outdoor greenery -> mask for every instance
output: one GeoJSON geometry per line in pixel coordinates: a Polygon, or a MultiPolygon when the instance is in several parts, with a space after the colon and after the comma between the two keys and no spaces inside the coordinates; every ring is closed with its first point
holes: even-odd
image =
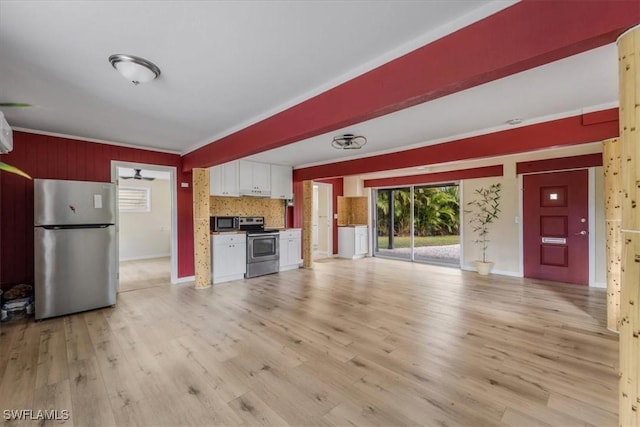
{"type": "Polygon", "coordinates": [[[480,245],[482,250],[482,262],[486,262],[486,251],[488,247],[488,242],[489,226],[498,218],[500,202],[500,196],[501,186],[499,182],[486,188],[479,188],[475,190],[476,198],[466,203],[470,210],[465,210],[465,214],[469,214],[469,222],[473,232],[479,237],[473,242],[480,245]]]}
{"type": "MultiPolygon", "coordinates": [[[[459,186],[445,186],[443,187],[416,187],[414,191],[415,199],[414,205],[415,229],[416,236],[442,236],[459,234],[459,186]]],[[[399,236],[408,236],[410,232],[411,208],[410,191],[406,189],[397,189],[393,191],[394,235],[399,236]]],[[[389,222],[389,190],[379,190],[377,201],[378,234],[383,237],[388,234],[389,222]]],[[[401,247],[398,243],[395,247],[401,247]]]]}
{"type": "MultiPolygon", "coordinates": [[[[414,247],[442,246],[458,244],[459,242],[459,235],[445,235],[443,236],[414,236],[414,247]]],[[[410,240],[410,236],[394,236],[394,248],[409,248],[410,240]]],[[[384,235],[385,236],[378,236],[378,248],[388,248],[388,236],[384,235]]]]}

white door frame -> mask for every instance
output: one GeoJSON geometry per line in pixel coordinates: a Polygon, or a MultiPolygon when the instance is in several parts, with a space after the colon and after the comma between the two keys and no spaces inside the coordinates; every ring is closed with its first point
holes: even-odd
{"type": "MultiPolygon", "coordinates": [[[[333,188],[332,184],[317,182],[313,181],[313,185],[317,185],[320,190],[320,186],[325,189],[327,198],[326,202],[327,210],[326,214],[328,219],[327,230],[327,248],[326,257],[333,257],[333,192],[333,188]]],[[[320,225],[318,222],[318,226],[320,229],[320,225]]]]}
{"type": "MultiPolygon", "coordinates": [[[[178,283],[177,272],[177,180],[177,171],[176,167],[141,163],[135,162],[128,162],[111,160],[111,182],[116,184],[117,189],[118,177],[118,167],[127,168],[136,168],[164,172],[168,172],[170,176],[169,181],[170,189],[171,211],[170,248],[171,252],[170,258],[171,272],[170,280],[172,284],[178,283]]],[[[119,258],[119,212],[116,208],[116,233],[117,237],[116,242],[116,254],[118,260],[119,258]]]]}
{"type": "Polygon", "coordinates": [[[588,173],[588,217],[589,215],[588,228],[589,237],[588,246],[588,252],[589,274],[588,287],[606,288],[606,284],[596,282],[596,263],[595,259],[596,245],[596,224],[595,217],[596,213],[595,206],[596,197],[595,174],[595,167],[582,167],[530,173],[522,174],[517,174],[518,192],[518,216],[516,220],[519,224],[518,230],[519,238],[519,251],[520,253],[518,277],[524,277],[524,241],[523,200],[524,195],[523,180],[524,175],[541,174],[545,174],[587,169],[588,173]]]}

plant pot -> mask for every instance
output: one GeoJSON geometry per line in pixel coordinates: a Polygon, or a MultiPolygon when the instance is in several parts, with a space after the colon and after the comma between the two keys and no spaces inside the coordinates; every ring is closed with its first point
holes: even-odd
{"type": "Polygon", "coordinates": [[[478,274],[483,275],[485,276],[489,274],[494,264],[493,262],[474,261],[475,264],[477,269],[478,274]]]}

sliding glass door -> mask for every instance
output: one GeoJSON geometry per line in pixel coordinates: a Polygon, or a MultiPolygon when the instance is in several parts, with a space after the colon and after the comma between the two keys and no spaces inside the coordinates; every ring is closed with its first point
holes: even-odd
{"type": "Polygon", "coordinates": [[[460,226],[459,203],[459,185],[447,185],[445,186],[415,186],[414,191],[414,220],[413,259],[418,261],[460,266],[460,251],[459,230],[460,226]]]}
{"type": "Polygon", "coordinates": [[[411,195],[410,188],[385,189],[377,190],[375,199],[376,203],[375,213],[376,212],[374,247],[374,254],[386,257],[405,259],[411,259],[410,243],[411,229],[411,195]]]}
{"type": "Polygon", "coordinates": [[[434,186],[416,186],[388,189],[378,189],[374,191],[375,211],[374,231],[374,255],[383,257],[458,266],[460,262],[459,227],[459,188],[457,184],[449,184],[434,186]]]}

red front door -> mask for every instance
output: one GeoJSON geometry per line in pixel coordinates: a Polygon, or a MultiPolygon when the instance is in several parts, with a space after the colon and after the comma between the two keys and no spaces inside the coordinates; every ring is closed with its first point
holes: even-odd
{"type": "Polygon", "coordinates": [[[528,175],[524,176],[523,210],[524,250],[524,276],[526,277],[588,285],[589,271],[588,170],[528,175]]]}

